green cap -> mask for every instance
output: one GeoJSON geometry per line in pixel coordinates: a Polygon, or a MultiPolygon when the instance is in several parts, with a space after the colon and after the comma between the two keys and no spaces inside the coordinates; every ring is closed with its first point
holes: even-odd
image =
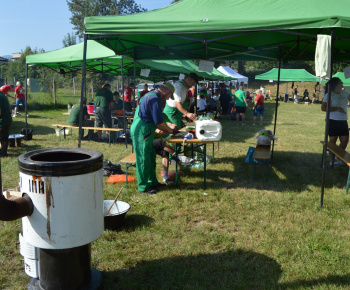
{"type": "Polygon", "coordinates": [[[164,83],[163,86],[164,86],[170,90],[173,95],[175,91],[175,90],[174,86],[172,84],[168,83],[164,83]]]}

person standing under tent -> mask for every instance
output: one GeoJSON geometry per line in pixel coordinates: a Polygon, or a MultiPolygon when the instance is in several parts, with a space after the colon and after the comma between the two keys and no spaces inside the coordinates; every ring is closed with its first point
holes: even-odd
{"type": "Polygon", "coordinates": [[[7,152],[8,146],[9,129],[12,122],[11,112],[9,102],[7,98],[4,93],[0,91],[0,138],[1,146],[0,157],[4,157],[8,156],[7,152]]]}
{"type": "Polygon", "coordinates": [[[184,108],[183,104],[188,96],[187,91],[193,86],[198,83],[198,75],[194,73],[190,73],[189,75],[182,80],[177,81],[174,85],[175,90],[174,95],[174,99],[167,100],[164,110],[164,112],[172,123],[176,124],[180,129],[182,126],[182,116],[184,115],[188,118],[194,121],[196,117],[196,115],[190,112],[184,108]]]}
{"type": "Polygon", "coordinates": [[[298,90],[298,86],[297,84],[293,90],[294,102],[294,103],[298,103],[299,101],[299,95],[298,97],[299,93],[298,90]]]}
{"type": "Polygon", "coordinates": [[[133,122],[130,129],[136,160],[136,168],[138,188],[141,193],[152,194],[157,194],[157,188],[161,185],[158,181],[156,175],[156,153],[153,145],[154,135],[156,128],[160,129],[159,133],[163,134],[167,133],[172,134],[179,128],[175,124],[169,123],[169,126],[165,124],[162,111],[162,103],[169,99],[172,96],[175,89],[171,84],[167,83],[148,93],[141,98],[139,106],[136,109],[133,122]]]}
{"type": "Polygon", "coordinates": [[[123,102],[124,100],[125,111],[130,112],[132,112],[132,104],[131,104],[133,93],[134,85],[135,84],[131,82],[124,90],[124,95],[123,102]]]}
{"type": "MultiPolygon", "coordinates": [[[[321,106],[321,110],[325,112],[327,111],[328,103],[328,89],[330,86],[331,94],[331,99],[329,119],[329,143],[336,145],[338,138],[340,142],[339,147],[346,149],[349,139],[349,130],[348,123],[347,106],[350,96],[348,92],[342,90],[343,86],[343,82],[337,77],[333,77],[327,84],[325,94],[321,106]]],[[[334,165],[341,165],[343,161],[337,160],[334,165]]],[[[330,154],[331,160],[332,160],[334,154],[330,154]]]]}
{"type": "MultiPolygon", "coordinates": [[[[110,84],[106,84],[96,92],[95,101],[95,109],[96,127],[102,128],[104,124],[106,128],[112,128],[111,110],[113,107],[113,94],[111,91],[111,86],[110,84]]],[[[101,141],[102,132],[103,131],[99,130],[97,132],[98,140],[101,141]]],[[[107,131],[107,137],[109,137],[109,131],[107,131]]]]}
{"type": "MultiPolygon", "coordinates": [[[[237,125],[239,125],[239,119],[241,113],[242,115],[242,125],[245,125],[245,118],[246,108],[248,108],[248,104],[246,98],[246,96],[243,90],[243,87],[241,86],[240,85],[239,90],[236,91],[234,95],[234,100],[236,108],[236,115],[237,125]]],[[[232,114],[233,112],[233,108],[231,112],[232,114]]]]}
{"type": "Polygon", "coordinates": [[[18,81],[16,84],[15,92],[14,95],[16,98],[16,103],[14,111],[13,117],[16,117],[18,113],[18,108],[20,103],[22,103],[24,111],[26,110],[25,97],[24,90],[21,86],[21,82],[18,81]]]}
{"type": "Polygon", "coordinates": [[[253,108],[254,112],[253,113],[253,125],[255,125],[257,117],[258,112],[260,116],[260,125],[264,124],[263,123],[264,107],[264,97],[261,90],[257,90],[256,95],[257,93],[255,100],[253,108]]]}

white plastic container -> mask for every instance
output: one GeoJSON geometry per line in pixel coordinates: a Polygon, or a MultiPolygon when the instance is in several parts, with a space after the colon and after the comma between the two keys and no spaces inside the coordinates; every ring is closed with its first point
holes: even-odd
{"type": "Polygon", "coordinates": [[[222,127],[220,122],[212,120],[197,120],[195,124],[195,130],[196,136],[199,140],[206,141],[218,141],[221,139],[222,135],[222,127]]]}

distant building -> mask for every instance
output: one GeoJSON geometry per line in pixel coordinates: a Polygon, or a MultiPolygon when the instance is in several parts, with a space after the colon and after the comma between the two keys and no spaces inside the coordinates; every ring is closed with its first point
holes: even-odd
{"type": "Polygon", "coordinates": [[[15,61],[21,57],[21,53],[12,53],[12,60],[15,61]]]}
{"type": "Polygon", "coordinates": [[[8,59],[3,57],[0,57],[0,64],[3,64],[8,62],[8,59]]]}

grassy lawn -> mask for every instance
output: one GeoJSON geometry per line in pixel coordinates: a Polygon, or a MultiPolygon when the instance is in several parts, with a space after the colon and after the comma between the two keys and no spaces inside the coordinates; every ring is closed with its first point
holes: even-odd
{"type": "MultiPolygon", "coordinates": [[[[273,129],[275,103],[266,102],[264,126],[252,126],[252,109],[247,110],[247,126],[237,126],[235,121],[220,119],[223,126],[223,136],[219,147],[215,145],[215,164],[207,166],[207,189],[203,191],[203,171],[197,169],[186,170],[178,190],[173,185],[153,196],[143,195],[138,192],[136,182],[129,183],[129,189],[124,189],[119,199],[131,204],[131,208],[126,217],[124,226],[117,231],[105,231],[99,239],[92,243],[92,266],[102,272],[105,289],[339,289],[349,288],[350,283],[350,272],[347,268],[350,263],[350,231],[346,222],[350,217],[350,197],[344,194],[349,167],[327,168],[324,208],[319,210],[321,187],[321,156],[322,148],[319,141],[324,139],[324,115],[319,104],[312,105],[281,103],[278,110],[275,153],[269,173],[269,181],[265,180],[265,166],[257,166],[256,180],[253,180],[253,168],[251,164],[244,164],[244,159],[249,146],[254,146],[254,138],[261,129],[273,129]]],[[[67,123],[65,113],[69,97],[63,95],[60,100],[62,105],[53,109],[48,106],[40,110],[29,110],[29,127],[34,128],[32,141],[23,141],[25,147],[9,149],[10,157],[1,159],[3,187],[10,188],[17,186],[19,178],[17,159],[21,153],[41,148],[77,147],[77,130],[73,131],[73,136],[59,142],[51,123],[67,123]]],[[[30,279],[25,273],[22,258],[15,244],[21,231],[21,220],[10,222],[0,222],[0,289],[26,289],[30,279]]],[[[82,141],[82,147],[97,150],[103,153],[104,157],[115,163],[131,153],[131,145],[113,144],[82,141]]],[[[104,176],[104,199],[113,199],[123,184],[108,184],[104,176]]],[[[24,126],[24,116],[14,118],[11,133],[19,133],[24,126]]],[[[160,180],[160,160],[157,156],[157,171],[160,180]]],[[[131,175],[136,176],[135,171],[131,169],[131,175]]]]}

